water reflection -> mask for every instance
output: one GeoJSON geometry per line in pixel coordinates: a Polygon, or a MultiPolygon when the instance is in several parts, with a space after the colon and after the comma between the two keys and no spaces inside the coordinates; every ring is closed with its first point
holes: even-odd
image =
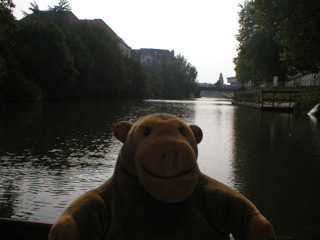
{"type": "Polygon", "coordinates": [[[319,187],[320,178],[319,173],[320,167],[319,162],[320,156],[319,151],[320,143],[314,139],[319,137],[319,126],[315,128],[306,116],[264,112],[241,108],[235,110],[234,127],[235,131],[234,144],[234,154],[233,169],[235,178],[234,181],[238,189],[255,202],[258,207],[275,225],[280,239],[290,236],[294,239],[311,239],[316,236],[320,236],[318,229],[312,226],[320,226],[320,221],[318,217],[320,210],[318,202],[320,202],[319,187]]]}
{"type": "Polygon", "coordinates": [[[234,112],[233,107],[230,102],[222,101],[218,101],[209,98],[199,99],[197,103],[195,124],[196,124],[202,128],[204,136],[202,141],[198,147],[199,149],[199,160],[198,160],[200,169],[206,174],[230,186],[234,186],[233,181],[233,174],[230,168],[230,164],[233,158],[232,145],[233,133],[232,129],[234,112]]]}

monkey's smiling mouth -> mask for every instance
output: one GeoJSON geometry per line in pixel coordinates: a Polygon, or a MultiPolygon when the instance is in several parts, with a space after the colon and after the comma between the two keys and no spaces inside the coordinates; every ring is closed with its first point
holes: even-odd
{"type": "Polygon", "coordinates": [[[166,180],[178,178],[191,172],[196,168],[196,164],[194,165],[189,169],[181,173],[171,176],[162,176],[154,173],[149,170],[142,164],[142,168],[145,172],[154,177],[162,179],[166,179],[166,180]]]}

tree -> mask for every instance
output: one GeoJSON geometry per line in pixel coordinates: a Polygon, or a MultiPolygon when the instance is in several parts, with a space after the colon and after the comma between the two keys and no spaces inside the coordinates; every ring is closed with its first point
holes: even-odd
{"type": "Polygon", "coordinates": [[[162,57],[160,65],[143,64],[143,70],[146,75],[146,79],[145,84],[147,89],[146,94],[148,98],[187,98],[191,94],[198,95],[198,90],[196,82],[197,75],[197,71],[195,67],[185,59],[183,55],[179,55],[171,59],[170,59],[165,56],[162,57]]]}
{"type": "Polygon", "coordinates": [[[217,82],[218,85],[223,85],[224,83],[224,81],[222,73],[220,73],[219,78],[219,80],[217,82]]]}
{"type": "Polygon", "coordinates": [[[13,4],[12,0],[1,0],[0,3],[1,23],[5,20],[10,16],[12,16],[12,12],[14,7],[15,7],[14,2],[13,4]]]}
{"type": "MultiPolygon", "coordinates": [[[[31,14],[36,14],[40,12],[40,10],[38,4],[37,5],[36,1],[32,1],[34,2],[30,2],[30,6],[31,5],[28,9],[32,12],[31,14]]],[[[31,15],[27,13],[28,12],[22,11],[24,16],[26,16],[31,15]]]]}
{"type": "Polygon", "coordinates": [[[12,59],[12,55],[11,51],[14,45],[15,45],[14,34],[17,28],[17,25],[15,19],[12,14],[13,9],[15,6],[11,0],[1,0],[0,3],[0,100],[4,95],[4,91],[6,83],[10,69],[10,59],[12,59]]]}
{"type": "Polygon", "coordinates": [[[79,32],[80,25],[75,24],[65,31],[66,43],[73,57],[74,61],[74,66],[76,71],[75,76],[76,83],[75,88],[73,92],[73,97],[77,99],[85,99],[89,97],[88,94],[90,88],[90,84],[91,84],[93,80],[94,58],[92,54],[88,49],[85,44],[79,32]]]}
{"type": "Polygon", "coordinates": [[[50,7],[49,5],[49,11],[71,11],[71,8],[69,2],[66,0],[60,0],[58,4],[59,5],[54,5],[54,7],[50,7]]]}
{"type": "Polygon", "coordinates": [[[41,91],[33,82],[26,78],[20,70],[19,66],[19,62],[16,51],[18,43],[18,39],[17,34],[19,27],[17,22],[12,14],[12,11],[15,6],[11,0],[5,1],[1,0],[0,5],[0,101],[34,101],[41,98],[41,91]]]}
{"type": "Polygon", "coordinates": [[[130,86],[129,93],[130,91],[131,98],[138,99],[144,98],[146,95],[146,75],[143,71],[141,64],[137,61],[133,60],[134,59],[125,58],[127,66],[127,71],[129,72],[130,86]]]}
{"type": "Polygon", "coordinates": [[[235,68],[239,82],[243,84],[249,80],[253,81],[257,85],[260,83],[271,82],[274,76],[278,76],[282,79],[286,75],[279,57],[281,49],[280,45],[275,40],[275,34],[274,30],[277,29],[271,27],[267,29],[261,22],[262,14],[257,9],[254,1],[245,1],[243,5],[241,5],[241,10],[239,13],[239,22],[240,26],[239,33],[237,36],[237,40],[239,41],[238,54],[237,58],[235,58],[236,68],[235,68]]]}
{"type": "Polygon", "coordinates": [[[59,100],[68,99],[69,95],[74,83],[74,76],[75,72],[73,59],[67,46],[66,43],[63,31],[54,23],[33,22],[22,25],[24,26],[18,33],[18,43],[16,49],[16,55],[20,63],[19,67],[26,78],[33,81],[38,86],[42,89],[45,100],[59,100]]]}
{"type": "Polygon", "coordinates": [[[130,98],[144,98],[148,90],[148,96],[154,97],[179,98],[186,97],[195,91],[197,71],[181,54],[172,60],[163,59],[161,66],[152,66],[146,70],[137,61],[125,57],[121,52],[117,43],[103,26],[91,24],[87,24],[83,21],[71,24],[62,17],[70,18],[70,8],[67,1],[60,1],[58,5],[53,7],[48,11],[41,11],[34,0],[29,9],[32,13],[18,23],[12,15],[13,2],[1,0],[0,31],[0,101],[28,101],[49,100],[88,100],[130,98]]]}
{"type": "Polygon", "coordinates": [[[246,60],[244,56],[243,58],[243,52],[239,52],[237,57],[235,58],[234,59],[235,67],[235,71],[237,76],[237,80],[240,84],[244,85],[246,82],[247,81],[256,79],[254,77],[254,75],[252,69],[247,63],[246,65],[246,60]]]}
{"type": "Polygon", "coordinates": [[[318,53],[320,50],[320,35],[319,31],[320,19],[320,2],[316,0],[311,0],[307,1],[299,0],[284,1],[278,0],[271,1],[261,0],[257,0],[255,4],[261,24],[268,31],[275,31],[275,40],[282,48],[280,55],[281,61],[285,63],[289,73],[304,72],[317,72],[320,65],[320,57],[318,53]],[[270,24],[270,19],[273,24],[270,24]]]}
{"type": "Polygon", "coordinates": [[[160,75],[163,80],[163,97],[168,98],[184,98],[188,97],[190,93],[196,94],[196,83],[195,83],[197,75],[197,71],[195,67],[190,64],[182,55],[178,55],[172,60],[165,62],[162,66],[160,75]]]}
{"type": "Polygon", "coordinates": [[[0,71],[4,70],[4,65],[7,58],[10,53],[12,48],[15,44],[14,33],[16,32],[17,28],[17,23],[12,13],[13,9],[15,6],[11,0],[1,0],[0,3],[0,67],[1,65],[0,71]]]}
{"type": "Polygon", "coordinates": [[[77,91],[82,96],[79,98],[96,99],[127,98],[140,98],[144,96],[143,90],[145,89],[144,82],[145,77],[142,71],[141,66],[123,56],[117,44],[114,40],[102,26],[98,25],[91,25],[84,23],[75,23],[70,26],[66,37],[68,46],[74,58],[75,67],[78,73],[76,77],[77,81],[77,91]]]}
{"type": "Polygon", "coordinates": [[[320,57],[318,53],[320,50],[320,34],[319,30],[320,22],[320,2],[316,0],[305,1],[301,0],[254,0],[244,2],[239,13],[239,19],[240,27],[237,39],[239,42],[238,55],[235,59],[237,77],[241,83],[250,79],[244,79],[248,77],[257,82],[271,81],[273,76],[279,76],[282,81],[287,74],[292,75],[299,73],[312,72],[318,72],[320,65],[320,57]]]}

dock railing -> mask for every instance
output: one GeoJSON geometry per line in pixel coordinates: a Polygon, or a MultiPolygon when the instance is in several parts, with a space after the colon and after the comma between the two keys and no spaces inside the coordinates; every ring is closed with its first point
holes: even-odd
{"type": "Polygon", "coordinates": [[[295,91],[267,91],[263,90],[261,91],[256,91],[248,93],[235,93],[233,103],[237,105],[243,105],[258,108],[265,110],[292,110],[296,102],[296,100],[293,95],[299,92],[295,91]]]}
{"type": "Polygon", "coordinates": [[[255,93],[235,93],[234,96],[234,102],[237,103],[248,104],[255,105],[256,103],[256,98],[255,93]]]}

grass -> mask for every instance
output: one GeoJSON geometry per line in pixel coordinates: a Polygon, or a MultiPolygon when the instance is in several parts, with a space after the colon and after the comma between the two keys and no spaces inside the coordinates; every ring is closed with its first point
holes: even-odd
{"type": "MultiPolygon", "coordinates": [[[[292,98],[296,100],[297,104],[295,106],[294,110],[296,111],[305,112],[309,112],[316,104],[320,103],[320,86],[312,86],[308,87],[284,87],[277,90],[280,91],[296,91],[299,93],[292,94],[292,98]]],[[[256,92],[257,95],[261,97],[261,89],[247,89],[243,91],[240,92],[243,93],[252,93],[256,92]]],[[[276,93],[275,98],[282,98],[289,99],[289,94],[277,94],[276,93]]],[[[269,95],[265,95],[265,98],[272,98],[272,94],[267,94],[269,95]]]]}
{"type": "Polygon", "coordinates": [[[294,93],[292,97],[296,99],[298,104],[297,105],[295,109],[303,112],[307,112],[311,110],[316,104],[320,103],[320,86],[311,86],[309,87],[288,87],[280,89],[280,90],[287,91],[298,91],[299,93],[295,94],[294,93]]]}

